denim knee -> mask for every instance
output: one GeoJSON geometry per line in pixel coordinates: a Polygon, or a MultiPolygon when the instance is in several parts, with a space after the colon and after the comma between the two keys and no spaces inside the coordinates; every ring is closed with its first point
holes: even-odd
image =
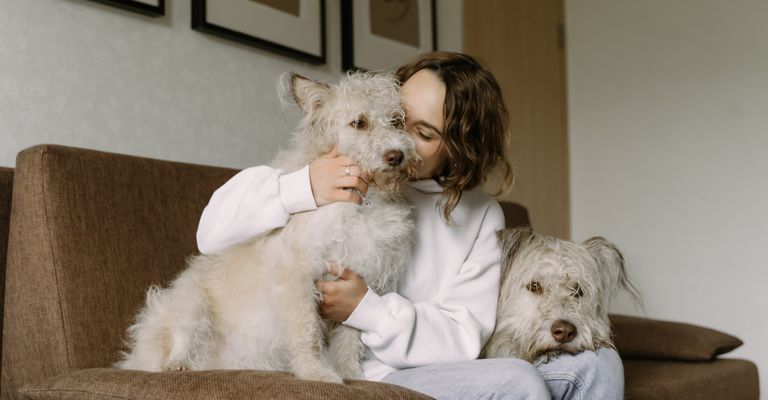
{"type": "Polygon", "coordinates": [[[609,348],[601,348],[596,351],[585,351],[574,355],[568,354],[561,355],[545,363],[537,363],[537,367],[554,399],[619,399],[623,398],[624,379],[622,362],[616,351],[609,348]]]}
{"type": "Polygon", "coordinates": [[[546,400],[550,399],[550,395],[546,385],[538,369],[532,364],[523,360],[511,358],[497,359],[499,363],[499,371],[503,373],[506,379],[497,379],[495,393],[500,393],[513,394],[513,397],[493,397],[498,399],[507,398],[512,398],[539,399],[546,400]]]}
{"type": "Polygon", "coordinates": [[[499,400],[546,399],[550,398],[547,386],[536,368],[530,363],[522,360],[509,358],[499,358],[497,359],[485,359],[462,362],[432,365],[394,372],[384,378],[383,382],[402,386],[431,396],[437,399],[486,399],[499,400]]]}

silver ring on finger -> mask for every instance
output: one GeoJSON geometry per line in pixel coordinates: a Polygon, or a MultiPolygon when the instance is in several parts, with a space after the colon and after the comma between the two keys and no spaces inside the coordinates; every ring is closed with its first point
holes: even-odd
{"type": "Polygon", "coordinates": [[[351,170],[349,166],[346,166],[345,169],[345,175],[347,176],[351,176],[351,170]]]}

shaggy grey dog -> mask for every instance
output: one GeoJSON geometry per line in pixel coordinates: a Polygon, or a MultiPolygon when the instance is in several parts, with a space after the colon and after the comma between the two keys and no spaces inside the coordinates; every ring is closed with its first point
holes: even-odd
{"type": "Polygon", "coordinates": [[[288,150],[278,155],[272,165],[285,171],[297,170],[338,145],[338,152],[354,159],[370,185],[363,206],[350,203],[334,203],[310,212],[294,214],[285,226],[214,255],[201,255],[191,258],[186,269],[166,289],[150,288],[145,305],[128,331],[129,349],[118,364],[119,368],[151,371],[221,369],[290,370],[297,378],[340,383],[343,378],[359,378],[361,374],[360,360],[364,349],[357,330],[322,320],[318,315],[317,302],[321,296],[313,283],[325,275],[330,264],[348,267],[361,276],[372,289],[379,293],[393,290],[412,248],[414,225],[411,209],[402,199],[400,187],[414,171],[418,157],[412,140],[400,129],[403,116],[398,85],[393,75],[356,73],[345,76],[338,85],[328,85],[293,74],[284,75],[280,86],[283,96],[294,100],[305,114],[288,150]]]}
{"type": "Polygon", "coordinates": [[[610,300],[620,288],[628,289],[637,302],[640,295],[627,277],[624,258],[616,246],[601,237],[589,238],[582,245],[533,232],[529,227],[498,231],[498,236],[502,253],[502,267],[500,295],[498,305],[496,330],[483,348],[483,355],[488,358],[515,357],[530,361],[539,360],[545,361],[561,352],[576,353],[601,347],[613,347],[608,311],[610,300]]]}

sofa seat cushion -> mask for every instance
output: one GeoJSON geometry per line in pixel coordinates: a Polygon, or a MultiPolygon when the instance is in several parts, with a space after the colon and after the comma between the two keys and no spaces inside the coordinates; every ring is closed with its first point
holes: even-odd
{"type": "Polygon", "coordinates": [[[398,386],[375,382],[361,381],[351,381],[345,385],[297,380],[288,373],[239,370],[215,371],[195,371],[156,373],[100,368],[81,370],[62,374],[38,384],[24,386],[19,391],[19,397],[23,399],[67,399],[90,400],[138,399],[147,400],[186,400],[203,399],[207,400],[264,398],[281,399],[429,399],[429,397],[398,386]]]}
{"type": "Polygon", "coordinates": [[[731,359],[719,359],[708,362],[687,362],[636,360],[623,360],[625,372],[625,399],[633,400],[702,399],[757,400],[759,395],[759,388],[756,364],[745,360],[731,359]]]}

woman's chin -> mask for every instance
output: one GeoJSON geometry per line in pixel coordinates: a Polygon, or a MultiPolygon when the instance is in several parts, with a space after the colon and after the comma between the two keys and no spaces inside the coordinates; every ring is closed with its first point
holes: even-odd
{"type": "Polygon", "coordinates": [[[411,181],[416,181],[428,179],[433,178],[432,174],[431,174],[427,172],[416,170],[415,174],[413,174],[410,178],[411,181]]]}

